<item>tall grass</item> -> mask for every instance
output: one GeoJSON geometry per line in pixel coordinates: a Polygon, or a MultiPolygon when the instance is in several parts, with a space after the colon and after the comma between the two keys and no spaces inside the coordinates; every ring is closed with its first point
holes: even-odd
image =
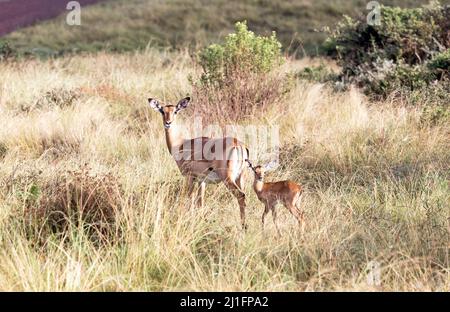
{"type": "MultiPolygon", "coordinates": [[[[357,89],[336,95],[324,86],[297,81],[280,109],[268,107],[264,113],[255,112],[250,121],[255,124],[280,125],[282,145],[281,168],[269,176],[268,180],[291,178],[303,183],[307,190],[303,205],[306,215],[305,233],[301,236],[294,220],[285,209],[280,209],[279,223],[283,235],[279,239],[272,224],[267,223],[265,235],[260,231],[260,219],[263,209],[250,187],[250,180],[246,186],[249,230],[245,233],[240,230],[238,204],[222,185],[208,187],[205,207],[182,212],[190,202],[184,190],[182,178],[166,148],[160,117],[146,107],[146,98],[150,95],[171,103],[191,92],[188,74],[198,74],[189,56],[185,53],[147,51],[122,56],[105,54],[68,57],[50,61],[29,60],[24,62],[0,63],[0,123],[0,290],[364,290],[450,290],[449,251],[449,197],[450,125],[426,126],[420,123],[420,111],[410,107],[395,106],[388,102],[368,103],[357,89]],[[111,208],[113,230],[101,240],[93,219],[67,218],[64,229],[53,228],[49,222],[51,213],[62,210],[69,195],[72,209],[79,209],[90,195],[96,199],[91,209],[104,205],[111,208]],[[367,282],[368,266],[373,261],[378,261],[381,269],[381,285],[373,285],[367,282]],[[30,208],[44,208],[44,218],[37,218],[28,212],[30,208]],[[71,186],[85,186],[82,192],[71,186]]],[[[284,70],[308,65],[306,61],[290,61],[284,70]]],[[[194,97],[190,110],[195,110],[196,101],[194,97]]],[[[189,113],[184,116],[184,122],[189,122],[189,113]]]]}

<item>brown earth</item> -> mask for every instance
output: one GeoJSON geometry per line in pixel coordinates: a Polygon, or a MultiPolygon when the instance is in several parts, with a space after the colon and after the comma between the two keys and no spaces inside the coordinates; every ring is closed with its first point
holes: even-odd
{"type": "MultiPolygon", "coordinates": [[[[67,10],[66,7],[70,1],[66,0],[0,0],[0,37],[19,28],[33,24],[35,22],[40,21],[54,17],[67,10]]],[[[98,2],[102,0],[78,0],[81,6],[98,2]]]]}

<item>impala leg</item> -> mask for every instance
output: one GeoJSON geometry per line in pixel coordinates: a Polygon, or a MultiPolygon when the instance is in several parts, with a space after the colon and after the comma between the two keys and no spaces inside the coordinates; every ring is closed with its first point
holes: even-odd
{"type": "Polygon", "coordinates": [[[277,224],[276,220],[277,216],[277,212],[275,208],[275,205],[272,205],[271,209],[272,211],[273,222],[277,231],[278,236],[280,237],[281,235],[281,233],[277,224]]]}
{"type": "Polygon", "coordinates": [[[304,212],[302,212],[304,211],[300,212],[300,219],[301,221],[300,230],[303,235],[305,226],[304,216],[304,212]]]}
{"type": "Polygon", "coordinates": [[[245,217],[245,210],[246,206],[245,199],[245,194],[240,192],[238,195],[238,201],[240,208],[240,213],[242,229],[247,231],[247,227],[245,217]]]}
{"type": "Polygon", "coordinates": [[[303,197],[303,193],[301,193],[294,199],[293,204],[297,209],[299,211],[301,211],[301,206],[300,208],[301,201],[303,197]]]}
{"type": "Polygon", "coordinates": [[[243,191],[245,183],[245,171],[243,171],[239,176],[236,183],[239,189],[240,193],[239,198],[238,199],[240,207],[240,211],[242,226],[245,231],[247,228],[247,226],[245,222],[245,210],[246,206],[245,199],[245,193],[243,193],[243,191]],[[241,196],[243,198],[239,199],[241,196]]]}
{"type": "Polygon", "coordinates": [[[299,224],[299,226],[302,222],[302,218],[301,214],[292,203],[286,203],[285,205],[286,207],[290,212],[297,220],[299,224]]]}
{"type": "Polygon", "coordinates": [[[266,216],[268,213],[270,209],[268,204],[266,203],[265,205],[265,209],[262,215],[261,221],[262,223],[262,231],[264,234],[264,225],[266,216]]]}
{"type": "Polygon", "coordinates": [[[245,195],[236,184],[229,182],[225,182],[225,184],[232,194],[237,198],[239,205],[240,211],[241,223],[243,230],[246,230],[247,228],[245,220],[245,210],[246,206],[245,199],[245,195]]]}
{"type": "Polygon", "coordinates": [[[286,207],[297,220],[301,231],[302,233],[304,229],[303,214],[303,213],[298,211],[295,206],[295,205],[291,203],[287,203],[286,207]]]}

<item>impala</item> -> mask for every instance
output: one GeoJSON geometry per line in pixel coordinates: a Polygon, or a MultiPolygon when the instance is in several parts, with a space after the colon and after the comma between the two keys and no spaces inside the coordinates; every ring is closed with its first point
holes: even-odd
{"type": "Polygon", "coordinates": [[[149,98],[148,100],[150,107],[161,114],[165,131],[166,143],[170,153],[174,158],[179,169],[182,175],[186,177],[187,190],[193,201],[194,199],[194,183],[199,183],[199,194],[201,208],[204,204],[205,187],[207,183],[218,183],[223,182],[227,188],[238,200],[242,227],[245,229],[245,195],[242,189],[244,184],[245,172],[246,165],[245,161],[249,156],[249,150],[239,141],[233,137],[223,137],[219,138],[199,137],[187,140],[176,122],[177,113],[187,108],[191,98],[187,97],[180,100],[177,105],[162,105],[155,99],[149,98]]]}
{"type": "Polygon", "coordinates": [[[278,235],[280,235],[280,231],[276,222],[277,213],[275,209],[277,204],[280,203],[284,205],[296,218],[298,222],[302,227],[303,231],[303,212],[300,212],[300,203],[303,191],[301,186],[294,182],[289,180],[274,182],[264,182],[264,178],[265,172],[271,170],[274,166],[273,162],[268,164],[263,167],[259,166],[254,167],[248,159],[247,161],[249,166],[253,171],[255,176],[253,186],[255,192],[259,200],[264,203],[265,207],[262,217],[262,229],[264,232],[264,226],[265,218],[268,212],[271,211],[273,219],[278,235]]]}

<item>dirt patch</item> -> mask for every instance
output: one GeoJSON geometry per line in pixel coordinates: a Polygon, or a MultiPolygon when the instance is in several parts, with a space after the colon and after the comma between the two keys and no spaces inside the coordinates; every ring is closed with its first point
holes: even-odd
{"type": "MultiPolygon", "coordinates": [[[[19,28],[30,25],[36,22],[52,18],[63,12],[67,11],[66,8],[68,1],[52,0],[0,0],[0,37],[19,28]]],[[[81,6],[91,4],[102,1],[103,0],[78,0],[81,6]]]]}

